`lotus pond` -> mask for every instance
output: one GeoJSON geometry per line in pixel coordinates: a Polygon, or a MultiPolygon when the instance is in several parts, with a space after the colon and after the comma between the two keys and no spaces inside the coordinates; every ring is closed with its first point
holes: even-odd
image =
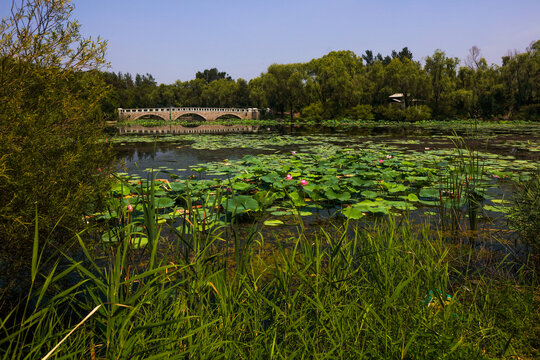
{"type": "MultiPolygon", "coordinates": [[[[263,127],[258,134],[188,135],[143,136],[139,135],[119,136],[113,140],[124,165],[118,174],[119,181],[113,188],[114,199],[111,204],[112,211],[96,215],[102,219],[120,218],[128,206],[135,222],[142,215],[141,196],[150,191],[149,180],[156,179],[156,187],[151,187],[159,220],[177,226],[186,214],[187,198],[190,206],[195,206],[205,229],[224,226],[234,219],[246,223],[257,221],[271,228],[298,224],[298,219],[308,226],[320,226],[321,221],[372,221],[389,214],[411,214],[415,219],[432,221],[438,228],[462,234],[489,235],[496,231],[497,236],[510,237],[504,216],[512,202],[512,183],[537,176],[540,145],[539,126],[529,125],[511,130],[504,128],[475,130],[469,127],[456,131],[446,128],[427,126],[344,128],[325,128],[309,132],[305,129],[292,127],[263,127]]],[[[107,241],[116,240],[109,232],[103,239],[107,241]]]]}

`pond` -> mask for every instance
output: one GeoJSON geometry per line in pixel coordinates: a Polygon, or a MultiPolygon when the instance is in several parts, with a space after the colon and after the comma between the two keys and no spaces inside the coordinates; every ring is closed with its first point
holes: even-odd
{"type": "Polygon", "coordinates": [[[309,151],[310,146],[326,144],[347,146],[364,145],[372,147],[377,144],[391,146],[410,151],[430,149],[446,149],[455,147],[455,135],[467,138],[467,144],[471,149],[484,151],[488,153],[513,156],[517,160],[529,160],[535,163],[540,157],[540,126],[513,127],[480,129],[476,133],[468,127],[458,129],[437,127],[428,125],[418,126],[393,126],[372,126],[348,128],[331,127],[311,128],[304,126],[289,127],[283,126],[261,127],[258,134],[223,134],[215,135],[203,134],[170,136],[172,135],[136,135],[120,136],[115,139],[117,155],[125,171],[131,174],[144,175],[146,169],[166,168],[183,177],[194,174],[190,167],[217,161],[241,159],[245,155],[271,154],[277,152],[288,152],[298,150],[309,151]]]}
{"type": "MultiPolygon", "coordinates": [[[[299,219],[307,226],[321,227],[321,221],[341,221],[372,222],[383,216],[408,214],[415,222],[432,221],[435,228],[449,231],[449,237],[481,238],[494,237],[512,242],[514,238],[508,228],[504,216],[512,199],[512,182],[536,176],[540,150],[540,131],[537,125],[512,126],[455,127],[427,124],[407,125],[343,127],[279,126],[261,127],[258,133],[205,135],[201,134],[146,136],[118,136],[114,139],[118,157],[123,164],[119,174],[128,186],[128,191],[120,184],[116,186],[117,196],[124,195],[123,204],[132,204],[136,214],[142,210],[135,189],[153,176],[159,180],[155,203],[161,219],[178,225],[178,219],[187,213],[185,199],[188,195],[197,207],[207,227],[222,226],[235,217],[247,223],[256,219],[272,232],[296,225],[299,219]],[[215,213],[216,203],[221,210],[215,213]]],[[[116,216],[106,213],[105,218],[116,216]]]]}

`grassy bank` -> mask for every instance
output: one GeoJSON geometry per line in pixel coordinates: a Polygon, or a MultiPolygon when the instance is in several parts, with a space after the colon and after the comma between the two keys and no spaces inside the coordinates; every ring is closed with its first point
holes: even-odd
{"type": "Polygon", "coordinates": [[[142,232],[135,231],[129,208],[122,211],[123,231],[116,242],[98,242],[95,247],[88,245],[92,228],[75,236],[73,247],[50,260],[40,259],[39,249],[46,245],[36,235],[31,275],[34,286],[26,301],[0,321],[0,356],[5,359],[72,358],[112,359],[205,358],[427,358],[475,359],[480,358],[537,358],[539,333],[539,297],[533,265],[512,255],[491,264],[483,260],[482,250],[446,242],[426,224],[418,226],[389,217],[368,228],[347,223],[339,227],[307,233],[299,218],[298,231],[268,244],[256,224],[247,231],[240,231],[235,222],[208,230],[203,219],[188,199],[181,226],[173,230],[157,222],[152,187],[141,193],[144,218],[142,232]],[[139,240],[144,236],[148,241],[143,245],[139,240]]]}
{"type": "Polygon", "coordinates": [[[516,120],[494,120],[490,121],[474,119],[459,119],[437,120],[431,120],[411,122],[401,121],[377,120],[366,120],[346,118],[335,119],[315,120],[296,118],[292,120],[288,119],[264,119],[260,120],[238,119],[220,119],[210,122],[205,121],[189,120],[138,119],[129,121],[117,122],[117,126],[143,126],[147,127],[176,125],[189,126],[197,126],[205,124],[229,125],[236,124],[260,126],[296,125],[323,126],[331,127],[340,126],[360,127],[367,126],[408,126],[412,125],[424,127],[432,127],[454,129],[474,125],[482,128],[505,129],[512,129],[516,127],[524,127],[538,124],[538,121],[516,120]]]}

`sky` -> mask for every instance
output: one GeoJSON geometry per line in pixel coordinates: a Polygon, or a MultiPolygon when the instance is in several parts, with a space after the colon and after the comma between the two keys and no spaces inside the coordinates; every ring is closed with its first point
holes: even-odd
{"type": "MultiPolygon", "coordinates": [[[[366,50],[387,55],[406,46],[412,51],[415,60],[421,61],[439,48],[449,56],[465,59],[471,46],[476,45],[489,64],[500,64],[502,56],[513,50],[524,51],[531,42],[540,39],[540,0],[459,0],[451,1],[429,0],[355,0],[93,0],[72,0],[75,7],[74,16],[81,24],[81,31],[85,36],[100,37],[108,41],[107,59],[111,65],[107,71],[152,74],[158,83],[170,84],[177,80],[186,81],[194,78],[196,72],[215,67],[235,78],[251,79],[258,76],[274,63],[284,64],[309,61],[335,50],[351,50],[360,56],[366,50]]],[[[0,0],[0,17],[8,15],[11,0],[0,0]]]]}

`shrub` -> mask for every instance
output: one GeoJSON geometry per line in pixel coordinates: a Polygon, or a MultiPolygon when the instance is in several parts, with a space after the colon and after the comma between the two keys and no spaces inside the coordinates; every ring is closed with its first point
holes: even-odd
{"type": "Polygon", "coordinates": [[[376,107],[374,111],[377,119],[381,120],[400,121],[422,121],[430,119],[432,114],[431,109],[425,105],[413,106],[405,108],[406,109],[393,105],[388,105],[384,106],[380,106],[376,107]]]}
{"type": "Polygon", "coordinates": [[[401,108],[395,105],[380,105],[375,108],[374,111],[376,119],[381,120],[397,121],[401,121],[405,120],[405,111],[401,108]]]}
{"type": "Polygon", "coordinates": [[[350,109],[346,112],[347,116],[357,120],[372,120],[375,118],[373,113],[372,112],[372,106],[368,104],[364,105],[358,105],[350,109]]]}
{"type": "Polygon", "coordinates": [[[530,120],[539,121],[540,119],[540,104],[532,104],[530,105],[523,106],[512,116],[514,119],[523,120],[530,120]]]}
{"type": "Polygon", "coordinates": [[[405,111],[405,120],[413,122],[414,121],[422,121],[429,120],[431,117],[431,110],[428,106],[424,105],[418,105],[420,106],[416,106],[408,107],[405,111]]]}
{"type": "Polygon", "coordinates": [[[323,119],[324,110],[323,106],[321,102],[315,102],[303,108],[301,112],[302,116],[307,119],[311,120],[315,120],[319,121],[323,119]]]}

